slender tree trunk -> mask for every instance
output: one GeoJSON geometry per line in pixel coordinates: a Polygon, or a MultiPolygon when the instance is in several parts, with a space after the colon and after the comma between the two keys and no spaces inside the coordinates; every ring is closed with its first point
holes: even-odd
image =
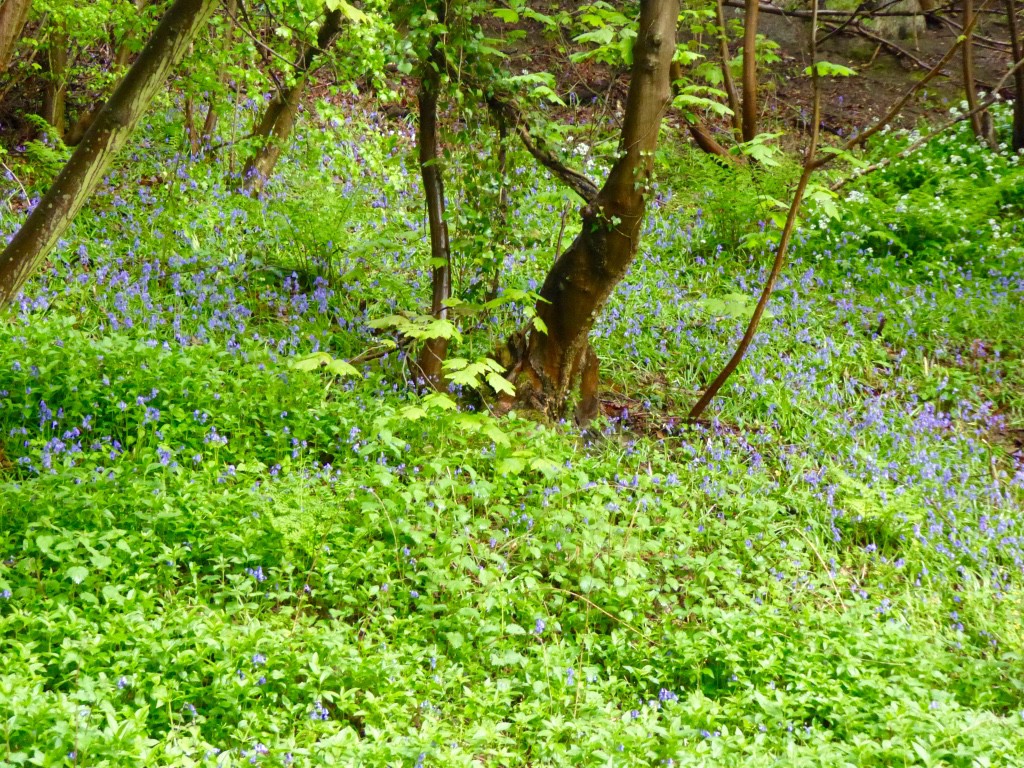
{"type": "Polygon", "coordinates": [[[21,36],[22,31],[27,20],[31,6],[31,0],[4,0],[0,6],[0,75],[8,69],[15,48],[21,36]]]}
{"type": "Polygon", "coordinates": [[[535,311],[544,328],[531,330],[524,349],[513,339],[509,348],[518,347],[521,358],[510,372],[516,382],[520,399],[551,414],[562,414],[575,381],[580,380],[581,398],[577,412],[578,421],[585,424],[598,412],[597,392],[599,363],[588,342],[589,332],[614,289],[628,271],[637,251],[661,120],[671,101],[671,62],[674,53],[678,0],[642,0],[633,64],[620,145],[620,155],[596,198],[582,209],[582,230],[570,246],[556,259],[543,284],[535,311]]]}
{"type": "Polygon", "coordinates": [[[63,137],[66,126],[65,116],[67,80],[68,40],[62,23],[56,23],[49,35],[47,77],[42,116],[53,128],[58,136],[63,137]]]}
{"type": "MultiPolygon", "coordinates": [[[[130,58],[135,38],[134,32],[128,32],[117,47],[113,61],[113,66],[116,71],[126,67],[130,58]]],[[[147,4],[147,0],[135,0],[136,13],[140,18],[147,4]]],[[[141,17],[137,22],[141,24],[141,17]]]]}
{"type": "Polygon", "coordinates": [[[729,64],[731,57],[729,47],[726,23],[722,0],[716,0],[717,23],[719,28],[719,41],[722,64],[723,85],[727,95],[729,107],[732,111],[731,122],[735,134],[739,138],[743,133],[743,121],[739,96],[734,82],[729,64]]]}
{"type": "MultiPolygon", "coordinates": [[[[448,310],[444,302],[451,297],[451,259],[448,229],[445,219],[445,203],[443,177],[438,150],[437,129],[437,104],[440,87],[440,78],[445,66],[445,59],[441,41],[436,36],[431,39],[429,56],[424,65],[418,93],[419,120],[418,135],[418,154],[428,217],[432,264],[432,292],[431,313],[438,319],[447,319],[448,310]]],[[[418,362],[419,374],[429,386],[439,390],[443,384],[442,364],[446,358],[448,340],[440,337],[426,340],[418,362]]],[[[439,6],[439,23],[444,24],[443,6],[439,6]]]]}
{"type": "MultiPolygon", "coordinates": [[[[202,131],[202,142],[209,146],[217,126],[218,118],[217,103],[218,91],[223,87],[227,74],[226,70],[223,70],[218,79],[218,89],[210,94],[207,103],[207,110],[202,131]]],[[[237,12],[237,0],[227,0],[225,6],[225,12],[227,28],[221,53],[224,58],[233,44],[235,29],[235,20],[237,12]]]]}
{"type": "Polygon", "coordinates": [[[965,36],[961,51],[962,74],[968,110],[972,112],[970,120],[973,133],[977,138],[985,140],[992,147],[996,146],[990,114],[985,110],[974,112],[978,107],[979,101],[974,70],[973,43],[973,29],[970,25],[975,13],[973,0],[963,0],[962,19],[965,36]]]}
{"type": "Polygon", "coordinates": [[[746,0],[745,9],[743,52],[743,93],[742,116],[742,137],[744,141],[751,141],[757,134],[758,112],[758,89],[756,59],[756,41],[758,26],[759,0],[746,0]]]}
{"type": "Polygon", "coordinates": [[[200,135],[196,124],[195,103],[193,96],[188,96],[185,102],[183,115],[186,140],[190,154],[194,156],[198,154],[200,146],[200,135]]]}
{"type": "Polygon", "coordinates": [[[116,154],[126,143],[151,102],[163,86],[169,74],[185,55],[191,42],[203,27],[217,4],[217,0],[175,0],[141,53],[137,61],[118,86],[53,184],[0,255],[0,305],[9,303],[69,226],[78,212],[101,181],[116,154]]]}
{"type": "MultiPolygon", "coordinates": [[[[1018,152],[1024,149],[1024,67],[1019,67],[1014,74],[1015,91],[1011,145],[1014,151],[1018,152]]],[[[1024,42],[1021,38],[1015,0],[1006,0],[1008,19],[1008,27],[1014,63],[1017,64],[1024,59],[1024,42]]]]}
{"type": "Polygon", "coordinates": [[[282,92],[277,93],[268,106],[255,133],[261,140],[260,147],[247,163],[243,172],[243,188],[252,191],[261,191],[269,177],[291,133],[309,74],[318,55],[328,50],[340,32],[342,20],[341,10],[327,11],[326,19],[318,34],[316,46],[307,46],[295,63],[294,82],[282,92]]]}

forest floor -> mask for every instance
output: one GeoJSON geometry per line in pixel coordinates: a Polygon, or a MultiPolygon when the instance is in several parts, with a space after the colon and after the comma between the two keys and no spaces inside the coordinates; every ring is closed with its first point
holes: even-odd
{"type": "MultiPolygon", "coordinates": [[[[1024,765],[1024,624],[1024,467],[1020,444],[1024,418],[1024,158],[983,148],[962,127],[834,196],[815,186],[788,265],[751,353],[699,426],[680,418],[733,350],[763,282],[777,231],[770,223],[796,172],[782,155],[776,169],[722,168],[667,131],[640,255],[592,334],[602,365],[606,419],[588,442],[569,424],[545,424],[524,413],[492,418],[476,364],[525,319],[558,243],[575,234],[574,200],[514,152],[509,228],[495,228],[495,160],[480,132],[452,137],[448,182],[459,310],[451,356],[464,362],[449,393],[420,396],[408,387],[403,351],[348,368],[340,363],[393,344],[395,317],[423,311],[430,275],[417,169],[407,124],[323,102],[310,109],[266,196],[256,199],[230,192],[227,152],[212,160],[180,157],[181,115],[170,106],[157,113],[0,328],[0,757],[3,765],[730,766],[1024,765]],[[502,287],[499,302],[484,303],[495,271],[502,287]]],[[[33,145],[14,167],[33,196],[59,168],[59,151],[33,145]]],[[[14,232],[28,203],[11,177],[0,186],[0,232],[14,232]]],[[[581,125],[595,179],[606,169],[615,142],[592,142],[581,125]]],[[[869,160],[894,155],[909,139],[888,131],[869,147],[869,160]]]]}

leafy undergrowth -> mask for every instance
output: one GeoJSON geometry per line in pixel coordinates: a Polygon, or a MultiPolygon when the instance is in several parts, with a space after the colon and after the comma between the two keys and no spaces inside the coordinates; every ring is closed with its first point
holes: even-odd
{"type": "MultiPolygon", "coordinates": [[[[673,148],[638,261],[593,335],[608,384],[604,433],[587,444],[568,426],[452,409],[454,399],[411,395],[393,352],[346,379],[293,366],[312,351],[344,359],[384,344],[371,320],[420,307],[428,292],[427,256],[407,129],[334,120],[302,137],[268,198],[256,200],[228,193],[220,164],[173,160],[151,125],[149,148],[115,174],[0,332],[0,639],[0,748],[8,765],[702,765],[741,766],[1016,765],[1024,754],[1022,472],[1024,280],[1021,158],[990,152],[957,133],[867,179],[838,204],[838,218],[811,213],[756,345],[703,427],[685,427],[680,417],[735,345],[766,272],[766,238],[737,245],[737,232],[757,231],[757,191],[784,195],[785,173],[755,183],[673,148]],[[163,180],[139,169],[173,168],[163,180]]],[[[458,257],[464,357],[482,356],[517,322],[557,243],[563,194],[525,169],[512,178],[517,205],[505,252],[458,257]],[[473,310],[488,281],[471,278],[494,264],[501,264],[507,304],[473,310]]],[[[467,173],[453,183],[456,237],[472,243],[474,197],[484,194],[467,173]]],[[[897,152],[908,137],[892,134],[872,151],[897,152]]],[[[0,224],[12,232],[19,217],[3,211],[0,224]]]]}

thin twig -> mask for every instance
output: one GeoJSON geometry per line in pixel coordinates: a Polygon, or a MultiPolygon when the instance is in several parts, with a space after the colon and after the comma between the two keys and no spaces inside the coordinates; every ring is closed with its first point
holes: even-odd
{"type": "Polygon", "coordinates": [[[884,158],[878,162],[855,171],[853,175],[847,177],[835,183],[829,188],[833,191],[838,191],[851,182],[861,178],[869,173],[885,168],[895,160],[905,158],[956,125],[984,111],[1001,100],[998,93],[1015,73],[1024,67],[1024,58],[1014,64],[996,85],[991,94],[979,103],[975,109],[958,115],[920,138],[896,155],[884,158]]]}

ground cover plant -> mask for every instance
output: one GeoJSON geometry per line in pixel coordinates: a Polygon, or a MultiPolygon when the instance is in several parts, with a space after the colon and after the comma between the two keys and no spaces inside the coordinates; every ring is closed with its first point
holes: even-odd
{"type": "MultiPolygon", "coordinates": [[[[586,440],[575,426],[517,412],[493,418],[471,375],[451,391],[420,396],[410,387],[388,318],[424,305],[432,273],[409,123],[322,102],[309,110],[263,195],[235,193],[223,164],[176,153],[177,106],[152,115],[131,161],[116,168],[0,328],[0,752],[8,765],[1018,765],[1024,752],[1022,587],[1024,240],[1022,155],[976,142],[967,123],[808,210],[760,336],[704,422],[685,424],[684,413],[736,344],[767,271],[773,245],[768,198],[784,196],[791,168],[757,178],[670,142],[658,151],[657,185],[638,258],[591,337],[605,370],[601,418],[586,440]]],[[[453,253],[454,294],[468,300],[449,353],[471,367],[524,321],[558,244],[566,193],[512,152],[508,233],[497,300],[486,305],[472,250],[453,253]]],[[[471,241],[477,182],[469,170],[450,179],[455,241],[471,241]]],[[[6,177],[0,226],[10,234],[47,175],[36,164],[37,188],[6,177]]],[[[868,148],[869,161],[896,155],[914,136],[890,131],[868,148]]],[[[997,129],[1007,132],[1010,110],[995,111],[997,129]]]]}

